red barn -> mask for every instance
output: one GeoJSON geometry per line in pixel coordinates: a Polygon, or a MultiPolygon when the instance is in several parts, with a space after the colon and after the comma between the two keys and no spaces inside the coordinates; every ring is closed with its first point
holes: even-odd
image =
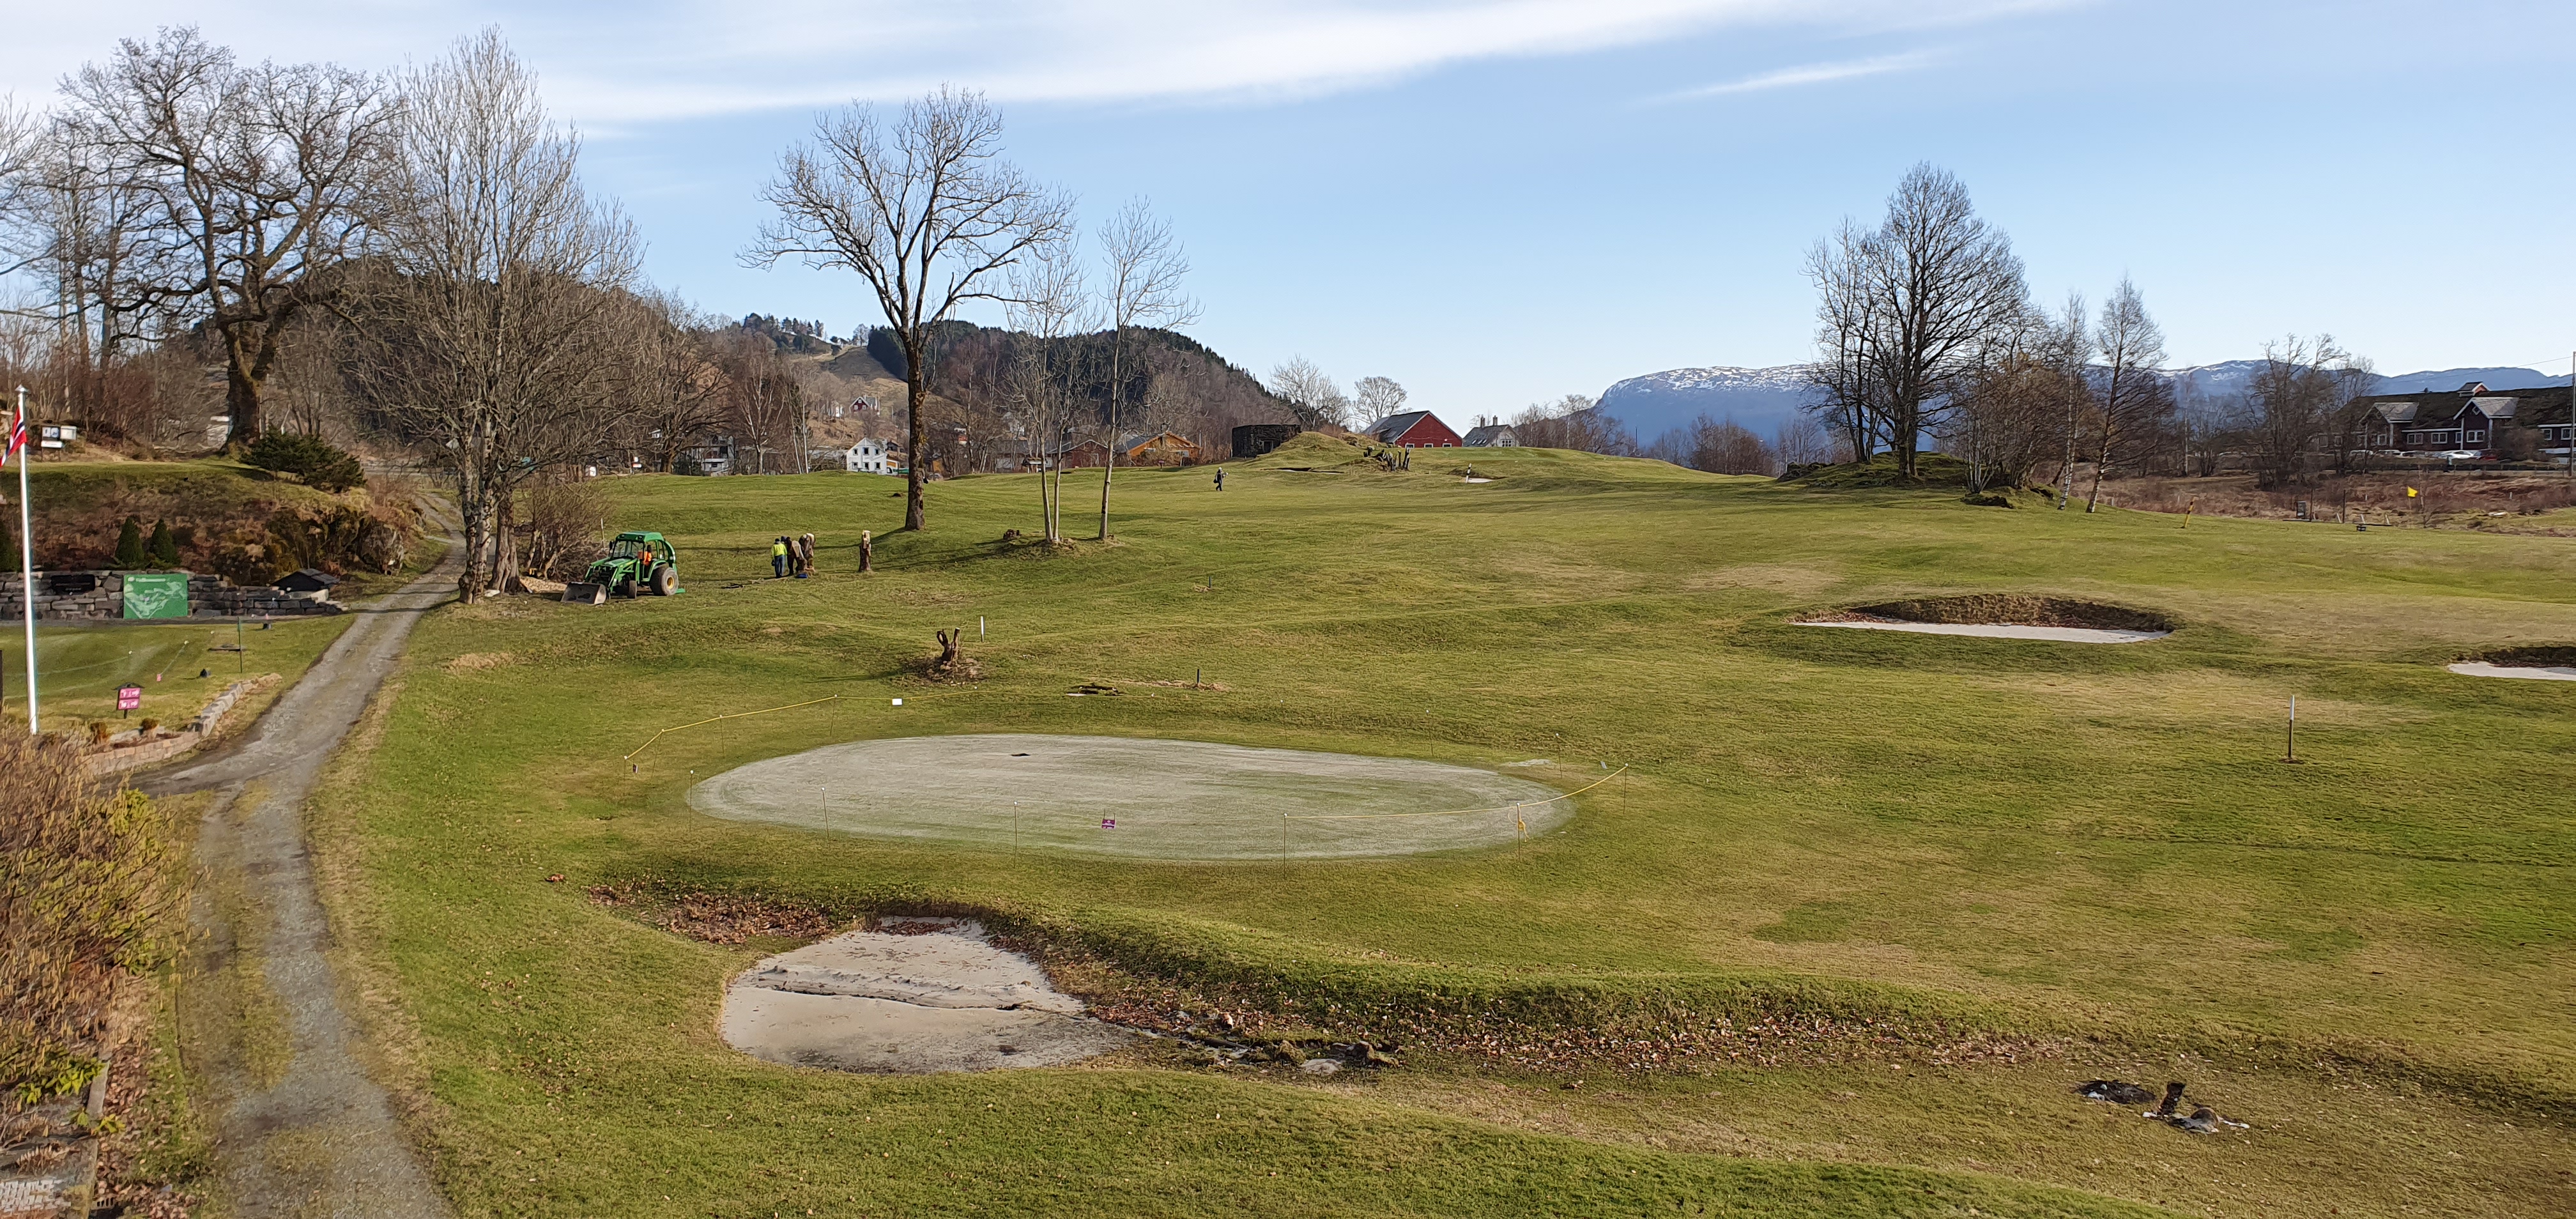
{"type": "Polygon", "coordinates": [[[1365,433],[1382,443],[1408,448],[1462,447],[1463,442],[1460,436],[1428,411],[1414,411],[1390,415],[1367,428],[1365,433]]]}

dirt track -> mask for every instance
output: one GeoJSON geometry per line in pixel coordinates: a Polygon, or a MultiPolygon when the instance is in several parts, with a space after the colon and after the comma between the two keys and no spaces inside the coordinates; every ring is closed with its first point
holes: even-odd
{"type": "Polygon", "coordinates": [[[388,1096],[352,1053],[359,1034],[344,1010],[327,953],[330,931],[318,898],[303,820],[304,804],[325,764],[400,658],[418,615],[452,597],[460,547],[451,546],[447,561],[418,581],[362,610],[337,641],[236,745],[142,782],[154,795],[214,789],[219,794],[201,829],[197,860],[205,881],[191,915],[204,946],[192,954],[190,984],[181,987],[182,1020],[212,1032],[204,1063],[191,1063],[214,1106],[219,1187],[225,1215],[426,1219],[449,1213],[395,1118],[388,1096]],[[222,988],[195,984],[211,971],[224,971],[245,987],[266,990],[243,1011],[273,1011],[282,1028],[254,1028],[236,1012],[187,1012],[222,988]],[[262,1038],[284,1041],[282,1068],[274,1051],[250,1047],[262,1038]]]}
{"type": "Polygon", "coordinates": [[[989,734],[859,741],[751,763],[702,782],[689,792],[690,805],[709,815],[881,837],[1159,859],[1228,860],[1355,858],[1498,846],[1552,829],[1572,813],[1571,801],[1539,783],[1473,768],[1419,761],[1169,740],[1024,734],[989,734]]]}

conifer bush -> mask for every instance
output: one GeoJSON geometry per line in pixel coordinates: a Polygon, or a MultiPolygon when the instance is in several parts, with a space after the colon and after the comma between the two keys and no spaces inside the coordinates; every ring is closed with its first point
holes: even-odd
{"type": "Polygon", "coordinates": [[[140,568],[147,562],[148,554],[138,518],[128,515],[122,523],[114,555],[114,565],[120,569],[140,568]]]}

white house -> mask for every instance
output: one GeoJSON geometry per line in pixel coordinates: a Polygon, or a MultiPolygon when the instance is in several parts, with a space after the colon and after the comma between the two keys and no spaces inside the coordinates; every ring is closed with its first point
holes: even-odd
{"type": "Polygon", "coordinates": [[[887,442],[879,439],[869,438],[857,441],[848,448],[844,456],[846,470],[855,473],[890,474],[896,472],[888,455],[887,442]]]}

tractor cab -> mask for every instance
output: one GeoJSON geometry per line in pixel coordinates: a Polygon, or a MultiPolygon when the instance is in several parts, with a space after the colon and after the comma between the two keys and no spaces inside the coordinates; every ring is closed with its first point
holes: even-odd
{"type": "Polygon", "coordinates": [[[609,554],[612,559],[647,560],[660,563],[673,563],[674,555],[668,542],[657,532],[630,531],[619,535],[609,546],[609,554]]]}

